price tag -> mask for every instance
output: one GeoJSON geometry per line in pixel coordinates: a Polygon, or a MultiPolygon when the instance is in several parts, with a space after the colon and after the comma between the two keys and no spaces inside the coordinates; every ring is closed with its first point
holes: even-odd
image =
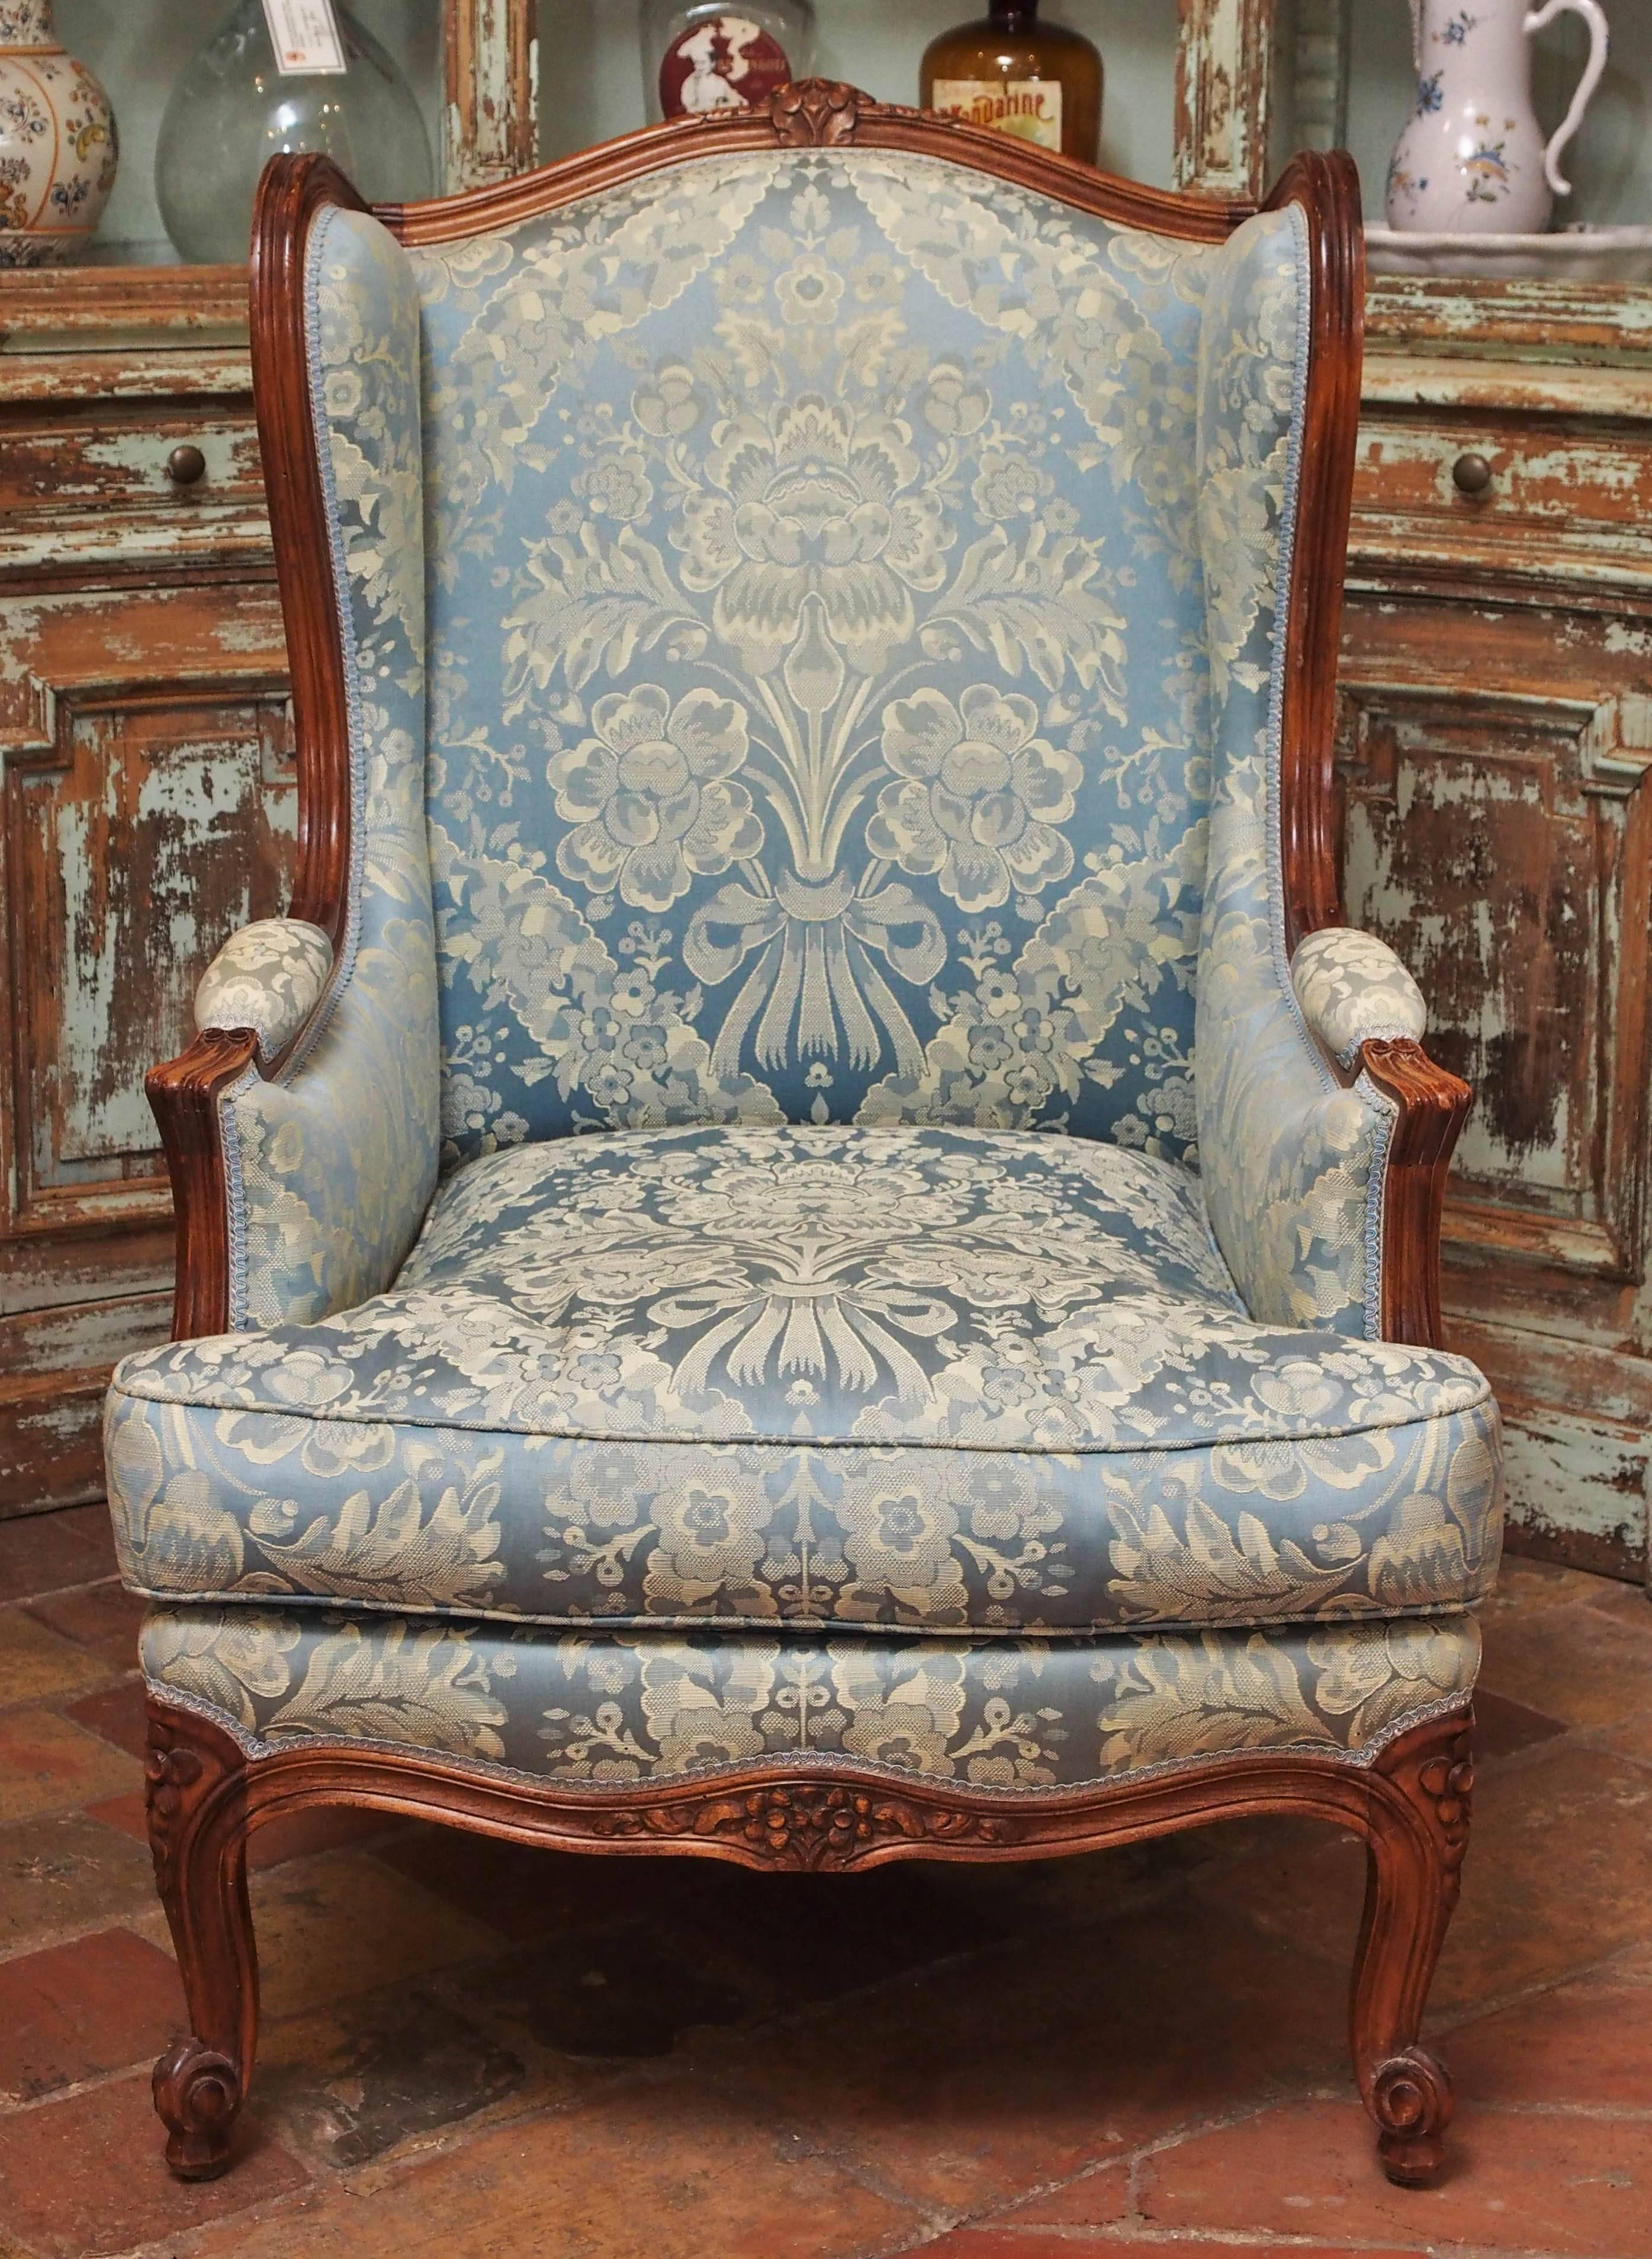
{"type": "Polygon", "coordinates": [[[279,72],[284,75],[346,74],[348,67],[331,0],[262,0],[279,72]]]}

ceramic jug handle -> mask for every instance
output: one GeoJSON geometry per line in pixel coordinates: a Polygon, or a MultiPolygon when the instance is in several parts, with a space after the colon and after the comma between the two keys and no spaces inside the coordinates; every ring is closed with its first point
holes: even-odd
{"type": "Polygon", "coordinates": [[[1524,28],[1528,38],[1542,30],[1559,14],[1570,11],[1581,16],[1589,26],[1591,40],[1590,58],[1564,120],[1546,147],[1544,160],[1548,186],[1558,196],[1570,196],[1570,185],[1560,174],[1558,159],[1580,126],[1585,110],[1605,70],[1608,54],[1609,37],[1607,20],[1598,0],[1546,0],[1546,4],[1533,10],[1525,18],[1524,28]]]}

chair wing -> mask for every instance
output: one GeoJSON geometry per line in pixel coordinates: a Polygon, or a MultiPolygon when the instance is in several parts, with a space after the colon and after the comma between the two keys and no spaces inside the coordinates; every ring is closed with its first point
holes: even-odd
{"type": "Polygon", "coordinates": [[[1308,1030],[1291,986],[1285,926],[1281,795],[1285,668],[1306,418],[1310,277],[1307,222],[1298,206],[1248,223],[1223,248],[1206,305],[1199,369],[1198,498],[1213,684],[1214,780],[1196,1030],[1202,1171],[1214,1230],[1253,1316],[1280,1324],[1378,1333],[1384,1163],[1395,1108],[1369,1083],[1345,1087],[1308,1030]]]}
{"type": "MultiPolygon", "coordinates": [[[[218,1322],[236,1328],[317,1320],[381,1290],[393,1279],[415,1237],[437,1180],[439,1068],[432,905],[424,820],[425,709],[423,509],[418,304],[407,255],[377,219],[333,203],[316,214],[305,246],[302,290],[307,434],[270,459],[319,472],[330,551],[296,559],[316,643],[337,643],[330,681],[348,752],[349,807],[342,918],[331,982],[272,1070],[249,1054],[216,1097],[227,1215],[227,1292],[218,1322]]],[[[210,1025],[260,1027],[239,964],[247,944],[238,936],[204,981],[210,1025]]],[[[279,481],[271,496],[276,515],[290,505],[279,481]]],[[[275,412],[267,381],[259,404],[267,420],[275,412]]],[[[300,729],[321,725],[300,701],[300,729]]]]}
{"type": "MultiPolygon", "coordinates": [[[[1199,365],[1198,509],[1213,684],[1213,780],[1195,1034],[1201,1171],[1214,1231],[1252,1316],[1260,1322],[1379,1336],[1391,1329],[1397,1296],[1384,1287],[1390,1234],[1407,1220],[1391,1181],[1407,1094],[1364,1056],[1367,1040],[1398,1041],[1413,1052],[1423,1026],[1421,995],[1384,945],[1361,935],[1313,933],[1293,983],[1289,912],[1300,916],[1309,873],[1286,868],[1287,789],[1306,780],[1328,800],[1328,710],[1321,746],[1291,745],[1290,674],[1304,659],[1327,679],[1335,665],[1334,632],[1313,649],[1298,613],[1314,594],[1302,506],[1309,438],[1314,247],[1304,207],[1291,203],[1241,227],[1221,250],[1206,301],[1199,365]]],[[[1422,1061],[1422,1072],[1453,1137],[1468,1093],[1422,1061]]],[[[1438,1339],[1437,1314],[1411,1311],[1410,1337],[1438,1339]]]]}

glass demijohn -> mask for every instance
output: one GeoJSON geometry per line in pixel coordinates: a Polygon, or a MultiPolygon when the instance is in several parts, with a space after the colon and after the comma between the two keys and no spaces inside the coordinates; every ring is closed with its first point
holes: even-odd
{"type": "Polygon", "coordinates": [[[651,118],[733,111],[756,105],[785,83],[811,74],[815,18],[808,0],[646,0],[644,20],[644,72],[645,97],[651,118]]]}
{"type": "Polygon", "coordinates": [[[255,184],[268,158],[281,151],[330,153],[368,202],[407,202],[435,194],[435,177],[428,133],[416,98],[393,59],[341,4],[332,7],[345,70],[282,74],[278,68],[263,0],[237,0],[221,27],[185,68],[173,89],[161,121],[155,169],[157,198],[167,232],[183,260],[195,262],[237,262],[247,257],[255,184]]]}

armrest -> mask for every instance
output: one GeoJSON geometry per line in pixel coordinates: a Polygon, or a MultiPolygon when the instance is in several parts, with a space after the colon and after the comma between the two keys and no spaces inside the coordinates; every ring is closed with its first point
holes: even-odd
{"type": "Polygon", "coordinates": [[[1416,982],[1391,947],[1374,936],[1346,928],[1327,928],[1307,936],[1298,947],[1291,966],[1293,990],[1308,1029],[1343,1070],[1353,1068],[1368,1040],[1419,1044],[1427,1029],[1427,1006],[1416,982]]]}
{"type": "Polygon", "coordinates": [[[1356,930],[1328,927],[1304,937],[1290,963],[1292,988],[1308,1030],[1342,1070],[1380,1096],[1394,1111],[1381,1178],[1380,1329],[1385,1338],[1438,1345],[1442,1335],[1437,1255],[1449,1163],[1470,1101],[1468,1087],[1429,1058],[1421,1042],[1427,1030],[1427,1002],[1407,968],[1386,943],[1356,930]]]}
{"type": "Polygon", "coordinates": [[[318,1319],[381,1290],[395,1277],[419,1228],[437,1178],[440,1079],[433,908],[425,830],[423,488],[418,296],[406,256],[325,159],[279,160],[265,172],[255,223],[253,299],[256,398],[291,662],[299,774],[300,857],[293,916],[250,925],[225,947],[200,985],[192,1048],[147,1078],[171,1172],[178,1222],[176,1336],[318,1319]]]}
{"type": "Polygon", "coordinates": [[[1202,1168],[1213,1229],[1252,1315],[1264,1322],[1345,1331],[1432,1347],[1442,1343],[1438,1267],[1441,1216],[1448,1165],[1470,1100],[1467,1087],[1431,1061],[1413,1036],[1368,1034],[1353,1040],[1339,1074],[1325,1054],[1347,1022],[1293,1009],[1295,983],[1280,982],[1268,927],[1239,886],[1215,925],[1202,972],[1199,1038],[1202,1168]]]}
{"type": "Polygon", "coordinates": [[[279,918],[256,921],[231,936],[196,987],[195,1021],[198,1032],[250,1033],[255,1037],[260,1059],[273,1062],[296,1037],[313,1015],[331,975],[333,959],[331,939],[320,928],[300,919],[279,918]]]}

